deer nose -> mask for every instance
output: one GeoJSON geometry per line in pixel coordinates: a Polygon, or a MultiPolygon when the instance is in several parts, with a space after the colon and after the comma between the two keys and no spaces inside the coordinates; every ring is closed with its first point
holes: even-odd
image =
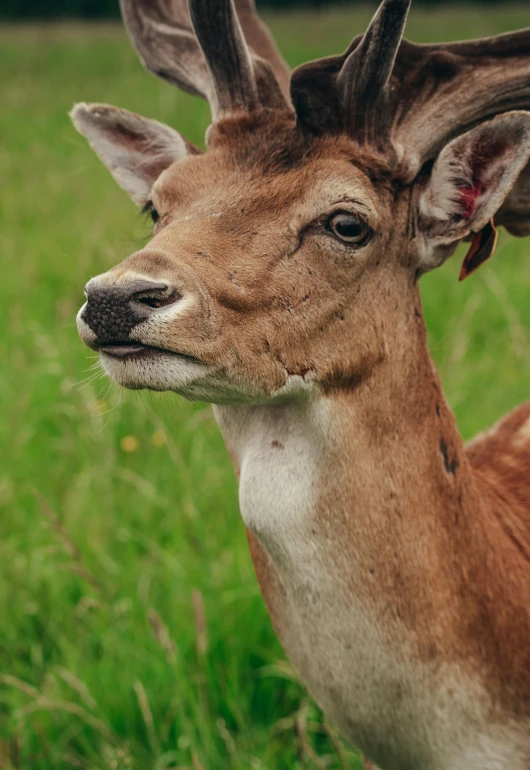
{"type": "Polygon", "coordinates": [[[157,309],[175,302],[182,297],[180,293],[166,283],[146,280],[136,280],[127,284],[101,285],[94,281],[90,281],[85,288],[87,300],[82,319],[96,335],[96,343],[102,344],[127,340],[133,328],[146,319],[157,309]]]}

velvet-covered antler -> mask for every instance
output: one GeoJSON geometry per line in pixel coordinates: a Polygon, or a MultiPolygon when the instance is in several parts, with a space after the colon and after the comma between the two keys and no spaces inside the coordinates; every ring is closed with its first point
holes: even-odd
{"type": "Polygon", "coordinates": [[[207,99],[211,106],[214,121],[235,110],[254,109],[258,106],[286,108],[287,102],[281,91],[281,84],[285,88],[288,78],[288,70],[265,27],[256,14],[252,0],[241,0],[235,5],[232,0],[218,0],[211,4],[203,0],[191,0],[189,10],[187,0],[120,0],[122,15],[130,37],[145,67],[150,71],[189,92],[207,99]],[[255,50],[249,49],[246,38],[250,40],[255,50]],[[236,5],[241,16],[239,20],[236,5]]]}
{"type": "Polygon", "coordinates": [[[401,39],[411,0],[384,0],[364,36],[356,38],[344,54],[311,62],[296,69],[292,77],[292,95],[301,123],[317,131],[339,130],[349,133],[358,140],[375,144],[384,149],[390,140],[400,155],[408,154],[413,174],[452,138],[483,121],[510,110],[530,109],[530,29],[475,41],[430,45],[418,45],[401,39]]]}
{"type": "MultiPolygon", "coordinates": [[[[411,0],[383,0],[366,33],[355,39],[344,54],[315,61],[298,68],[291,77],[291,93],[300,128],[313,133],[344,133],[379,150],[406,181],[413,181],[426,162],[433,160],[450,140],[477,125],[509,110],[530,110],[530,30],[475,41],[421,46],[402,39],[411,0]]],[[[238,111],[252,111],[265,106],[287,110],[290,106],[285,95],[289,72],[264,24],[257,17],[253,0],[189,0],[189,8],[186,0],[120,0],[124,21],[142,61],[149,70],[192,93],[206,98],[211,106],[214,121],[238,111]]],[[[497,217],[500,222],[519,235],[530,231],[530,168],[523,171],[497,217]]]]}
{"type": "MultiPolygon", "coordinates": [[[[365,35],[355,39],[343,55],[330,57],[303,65],[294,71],[291,82],[291,94],[301,127],[316,133],[347,133],[361,143],[374,146],[399,168],[406,180],[412,181],[426,162],[432,160],[450,140],[477,125],[507,111],[530,110],[530,29],[475,41],[430,45],[417,45],[401,39],[411,0],[383,0],[365,35]]],[[[497,218],[514,232],[522,234],[530,229],[530,168],[522,173],[497,218]]]]}
{"type": "Polygon", "coordinates": [[[385,121],[389,97],[389,86],[398,50],[402,37],[411,0],[385,0],[378,10],[365,34],[357,46],[346,58],[339,72],[337,81],[340,92],[344,117],[355,137],[367,139],[377,135],[385,121]]]}
{"type": "Polygon", "coordinates": [[[235,0],[235,6],[247,42],[253,52],[270,63],[278,83],[284,95],[289,99],[290,85],[290,69],[279,51],[269,30],[257,13],[254,0],[235,0]]]}
{"type": "Polygon", "coordinates": [[[252,111],[261,106],[284,108],[285,103],[270,64],[264,60],[252,54],[247,44],[232,0],[216,0],[215,4],[207,0],[190,0],[190,12],[192,23],[214,84],[215,101],[209,100],[215,117],[227,115],[239,109],[252,111]]]}

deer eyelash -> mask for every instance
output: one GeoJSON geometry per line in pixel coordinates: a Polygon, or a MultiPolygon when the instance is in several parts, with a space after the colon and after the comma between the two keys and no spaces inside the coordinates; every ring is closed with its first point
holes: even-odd
{"type": "Polygon", "coordinates": [[[158,211],[151,200],[148,200],[144,205],[141,210],[141,214],[144,215],[149,216],[155,224],[157,223],[160,218],[160,215],[158,211]]]}

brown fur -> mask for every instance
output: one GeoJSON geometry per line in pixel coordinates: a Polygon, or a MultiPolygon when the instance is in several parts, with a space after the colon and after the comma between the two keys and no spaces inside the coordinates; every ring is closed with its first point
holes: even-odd
{"type": "MultiPolygon", "coordinates": [[[[119,342],[152,349],[140,360],[102,353],[105,368],[124,387],[169,390],[212,401],[240,482],[251,556],[274,627],[304,682],[352,740],[384,770],[462,770],[500,769],[521,770],[530,762],[530,509],[530,403],[520,407],[489,431],[464,447],[429,355],[417,281],[420,274],[446,260],[457,244],[501,210],[499,221],[522,233],[528,225],[527,167],[530,120],[525,112],[502,116],[442,148],[443,141],[497,111],[488,96],[528,73],[528,32],[497,40],[420,48],[399,40],[397,29],[409,2],[383,2],[383,11],[363,43],[355,41],[345,55],[300,69],[291,81],[296,117],[274,83],[280,80],[285,95],[286,70],[274,49],[270,55],[277,74],[247,51],[229,1],[218,7],[231,48],[226,57],[219,55],[216,29],[204,0],[193,0],[192,10],[205,58],[193,38],[174,69],[167,68],[166,28],[157,31],[157,14],[168,14],[166,5],[124,2],[128,24],[148,66],[210,100],[215,114],[225,116],[208,130],[208,151],[201,155],[152,121],[104,107],[81,105],[73,119],[124,187],[139,201],[152,182],[145,136],[165,149],[164,170],[151,187],[150,204],[159,215],[150,244],[90,284],[100,293],[116,285],[132,304],[143,301],[127,289],[157,280],[170,299],[149,313],[119,342]],[[345,243],[330,226],[336,212],[358,215],[372,236],[358,246],[345,243]],[[501,135],[511,140],[484,160],[486,188],[472,164],[479,138],[501,135]],[[467,81],[474,61],[476,99],[458,124],[456,86],[467,81]],[[386,53],[386,69],[371,90],[378,69],[368,62],[358,73],[356,51],[386,53]],[[454,208],[464,185],[469,212],[454,208]],[[199,61],[195,81],[188,64],[199,61]],[[440,120],[426,119],[434,108],[440,120]]],[[[238,5],[246,34],[266,56],[270,40],[254,21],[251,1],[238,5]]],[[[97,350],[103,344],[81,310],[78,329],[86,343],[97,350]]],[[[179,38],[190,24],[179,2],[172,8],[179,38]]],[[[521,85],[511,109],[528,107],[528,88],[521,85]]]]}
{"type": "Polygon", "coordinates": [[[467,447],[467,451],[470,463],[480,484],[483,496],[491,502],[493,510],[515,546],[519,549],[523,558],[530,562],[530,403],[526,403],[513,411],[490,430],[476,437],[467,447]]]}
{"type": "MultiPolygon", "coordinates": [[[[331,394],[338,417],[346,432],[328,462],[335,471],[320,494],[322,537],[334,537],[341,548],[334,556],[340,582],[348,579],[348,564],[361,556],[367,567],[367,581],[348,584],[347,590],[376,608],[390,644],[406,629],[407,638],[414,643],[419,662],[457,662],[462,671],[473,671],[487,684],[496,712],[520,716],[530,716],[530,585],[529,578],[530,460],[528,444],[517,446],[517,430],[530,413],[529,403],[506,418],[497,431],[470,448],[468,458],[425,349],[410,350],[411,364],[401,379],[400,364],[393,358],[394,373],[379,369],[363,384],[331,394]],[[347,517],[351,499],[364,513],[362,519],[347,517]],[[385,383],[392,383],[392,392],[386,392],[385,383]],[[440,447],[442,437],[446,444],[445,453],[440,447]],[[402,387],[396,392],[398,377],[402,387]]],[[[283,639],[285,619],[278,611],[282,591],[271,562],[251,535],[251,551],[262,590],[278,634],[283,639]]]]}
{"type": "MultiPolygon", "coordinates": [[[[378,579],[348,587],[358,599],[363,593],[370,606],[378,605],[382,624],[388,624],[389,641],[398,633],[395,624],[406,626],[409,638],[414,639],[419,660],[454,660],[464,669],[474,669],[493,695],[497,708],[519,715],[530,715],[530,559],[530,438],[527,434],[530,403],[518,408],[490,432],[464,448],[428,354],[423,323],[413,311],[418,298],[412,288],[405,328],[398,328],[399,318],[384,305],[379,312],[387,316],[387,329],[398,329],[393,340],[387,337],[390,350],[381,365],[362,364],[366,376],[353,385],[335,380],[335,388],[329,396],[346,434],[328,461],[335,471],[320,494],[322,506],[319,518],[327,537],[331,531],[343,550],[334,554],[343,580],[348,578],[348,562],[361,551],[367,564],[373,566],[378,579]],[[352,499],[365,512],[363,520],[352,520],[345,515],[352,499]]],[[[278,612],[281,590],[273,565],[250,533],[251,551],[263,593],[280,639],[283,620],[278,612]]]]}
{"type": "MultiPolygon", "coordinates": [[[[530,614],[528,543],[530,445],[523,430],[530,406],[520,408],[493,432],[464,449],[429,356],[416,278],[416,255],[410,244],[411,227],[405,211],[413,198],[399,180],[391,182],[377,154],[370,163],[366,152],[344,137],[313,139],[297,136],[291,118],[278,117],[272,145],[265,143],[274,115],[267,116],[268,127],[254,119],[249,141],[249,119],[224,122],[213,131],[208,155],[194,155],[171,166],[156,183],[151,197],[160,215],[151,244],[106,274],[106,281],[122,284],[134,273],[171,281],[181,295],[196,295],[196,304],[183,318],[143,341],[197,358],[212,367],[218,380],[234,384],[248,399],[267,399],[292,375],[310,373],[331,407],[333,433],[326,449],[326,461],[333,470],[320,487],[314,536],[331,560],[326,569],[336,572],[338,592],[368,607],[389,647],[398,639],[406,640],[418,663],[435,669],[450,662],[488,688],[492,720],[530,717],[530,614]],[[345,197],[354,197],[374,228],[373,242],[363,252],[347,251],[316,225],[314,217],[345,197]],[[349,566],[362,560],[362,580],[349,566]]],[[[272,558],[251,531],[248,540],[260,585],[278,636],[291,654],[294,644],[282,581],[272,558]]],[[[378,750],[364,727],[351,728],[369,754],[378,750]]],[[[240,460],[228,441],[237,471],[240,460]]],[[[303,662],[298,673],[310,678],[303,662]]]]}

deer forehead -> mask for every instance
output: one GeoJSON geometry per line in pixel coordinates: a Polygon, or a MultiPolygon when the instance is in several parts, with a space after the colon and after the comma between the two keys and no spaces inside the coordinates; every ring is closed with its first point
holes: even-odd
{"type": "Polygon", "coordinates": [[[183,222],[200,222],[201,228],[208,227],[208,219],[217,231],[226,225],[235,234],[238,225],[250,223],[268,225],[275,224],[284,227],[289,223],[297,230],[317,217],[327,213],[340,204],[357,211],[368,219],[371,226],[376,227],[379,223],[387,204],[385,197],[364,171],[356,165],[354,158],[337,158],[321,157],[307,161],[290,169],[278,168],[265,170],[258,163],[244,167],[231,153],[214,151],[196,156],[192,156],[176,162],[160,175],[152,190],[152,199],[161,214],[167,213],[183,222]]]}

